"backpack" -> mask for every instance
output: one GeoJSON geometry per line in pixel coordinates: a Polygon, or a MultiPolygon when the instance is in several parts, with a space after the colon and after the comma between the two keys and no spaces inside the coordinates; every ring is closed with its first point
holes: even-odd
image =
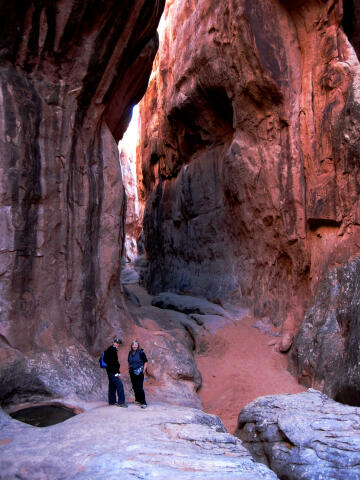
{"type": "Polygon", "coordinates": [[[101,355],[99,359],[99,363],[101,368],[107,368],[108,366],[104,359],[105,351],[101,354],[101,355]]]}

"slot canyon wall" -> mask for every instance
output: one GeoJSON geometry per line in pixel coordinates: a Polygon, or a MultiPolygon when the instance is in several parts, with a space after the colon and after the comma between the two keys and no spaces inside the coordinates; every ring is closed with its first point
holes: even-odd
{"type": "Polygon", "coordinates": [[[203,295],[212,300],[230,298],[251,306],[256,316],[267,317],[285,332],[298,333],[291,354],[294,373],[307,384],[318,386],[334,397],[342,390],[360,392],[354,386],[360,377],[359,354],[356,350],[359,312],[356,273],[360,242],[359,221],[360,72],[359,7],[354,1],[314,0],[284,1],[276,0],[230,0],[213,4],[206,0],[168,0],[165,9],[166,27],[160,35],[160,46],[147,92],[140,105],[141,132],[138,150],[138,170],[141,183],[140,197],[146,205],[144,219],[145,246],[148,264],[142,280],[152,293],[167,290],[203,295]],[[343,386],[335,379],[343,374],[343,386]]]}
{"type": "Polygon", "coordinates": [[[132,107],[144,94],[158,45],[157,27],[164,5],[164,0],[84,1],[67,0],[47,1],[28,0],[24,2],[0,2],[0,135],[1,177],[0,214],[1,219],[0,302],[0,396],[3,403],[15,396],[23,400],[26,396],[64,394],[72,391],[86,395],[97,395],[101,380],[98,365],[86,352],[97,353],[106,346],[114,332],[123,333],[130,327],[130,318],[125,307],[120,282],[120,273],[124,234],[125,202],[117,144],[128,124],[132,107]]]}
{"type": "Polygon", "coordinates": [[[126,201],[127,199],[126,209],[125,232],[126,230],[124,245],[124,254],[123,259],[127,262],[134,262],[138,255],[138,243],[142,230],[142,216],[143,204],[139,202],[138,195],[138,189],[136,171],[136,154],[126,145],[121,146],[121,141],[119,146],[122,177],[126,193],[126,201]]]}

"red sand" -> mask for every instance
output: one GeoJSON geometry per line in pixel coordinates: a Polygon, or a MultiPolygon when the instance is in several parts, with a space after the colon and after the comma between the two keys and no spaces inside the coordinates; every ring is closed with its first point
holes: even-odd
{"type": "Polygon", "coordinates": [[[240,411],[244,406],[259,396],[283,393],[297,393],[305,390],[287,370],[287,360],[285,355],[275,351],[273,346],[267,344],[276,337],[263,334],[253,327],[254,319],[250,317],[245,317],[233,325],[226,326],[214,335],[207,338],[209,347],[205,353],[196,356],[196,361],[203,378],[203,383],[199,393],[205,412],[215,414],[221,418],[229,432],[233,433],[237,426],[237,418],[240,411]]]}

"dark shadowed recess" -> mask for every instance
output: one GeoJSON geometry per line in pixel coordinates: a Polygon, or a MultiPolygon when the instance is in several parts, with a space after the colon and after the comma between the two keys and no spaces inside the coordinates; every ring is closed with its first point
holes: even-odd
{"type": "Polygon", "coordinates": [[[9,414],[11,417],[22,422],[38,427],[46,427],[60,423],[74,416],[78,413],[75,409],[69,407],[61,404],[47,404],[41,405],[32,406],[18,410],[9,414]]]}
{"type": "Polygon", "coordinates": [[[354,386],[345,386],[335,395],[334,400],[341,403],[348,405],[360,407],[360,387],[358,388],[354,386]]]}
{"type": "Polygon", "coordinates": [[[187,102],[171,111],[168,117],[173,132],[177,132],[177,137],[178,149],[181,155],[183,161],[187,162],[193,155],[210,146],[222,144],[233,135],[233,110],[232,103],[225,89],[220,86],[206,88],[199,85],[187,102]]]}
{"type": "Polygon", "coordinates": [[[360,4],[359,0],[343,0],[343,18],[342,25],[343,29],[352,45],[359,59],[360,59],[360,4]]]}
{"type": "Polygon", "coordinates": [[[330,227],[339,228],[341,225],[341,221],[333,220],[334,219],[318,218],[308,218],[307,220],[310,230],[314,231],[321,227],[330,227]]]}

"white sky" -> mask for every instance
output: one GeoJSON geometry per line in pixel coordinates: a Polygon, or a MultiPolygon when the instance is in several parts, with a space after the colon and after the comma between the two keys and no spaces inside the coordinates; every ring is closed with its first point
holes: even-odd
{"type": "Polygon", "coordinates": [[[120,152],[123,149],[131,154],[132,158],[136,159],[136,147],[138,139],[138,128],[139,110],[139,106],[135,105],[132,112],[132,118],[130,123],[125,133],[124,134],[122,139],[119,143],[119,148],[120,152]]]}

